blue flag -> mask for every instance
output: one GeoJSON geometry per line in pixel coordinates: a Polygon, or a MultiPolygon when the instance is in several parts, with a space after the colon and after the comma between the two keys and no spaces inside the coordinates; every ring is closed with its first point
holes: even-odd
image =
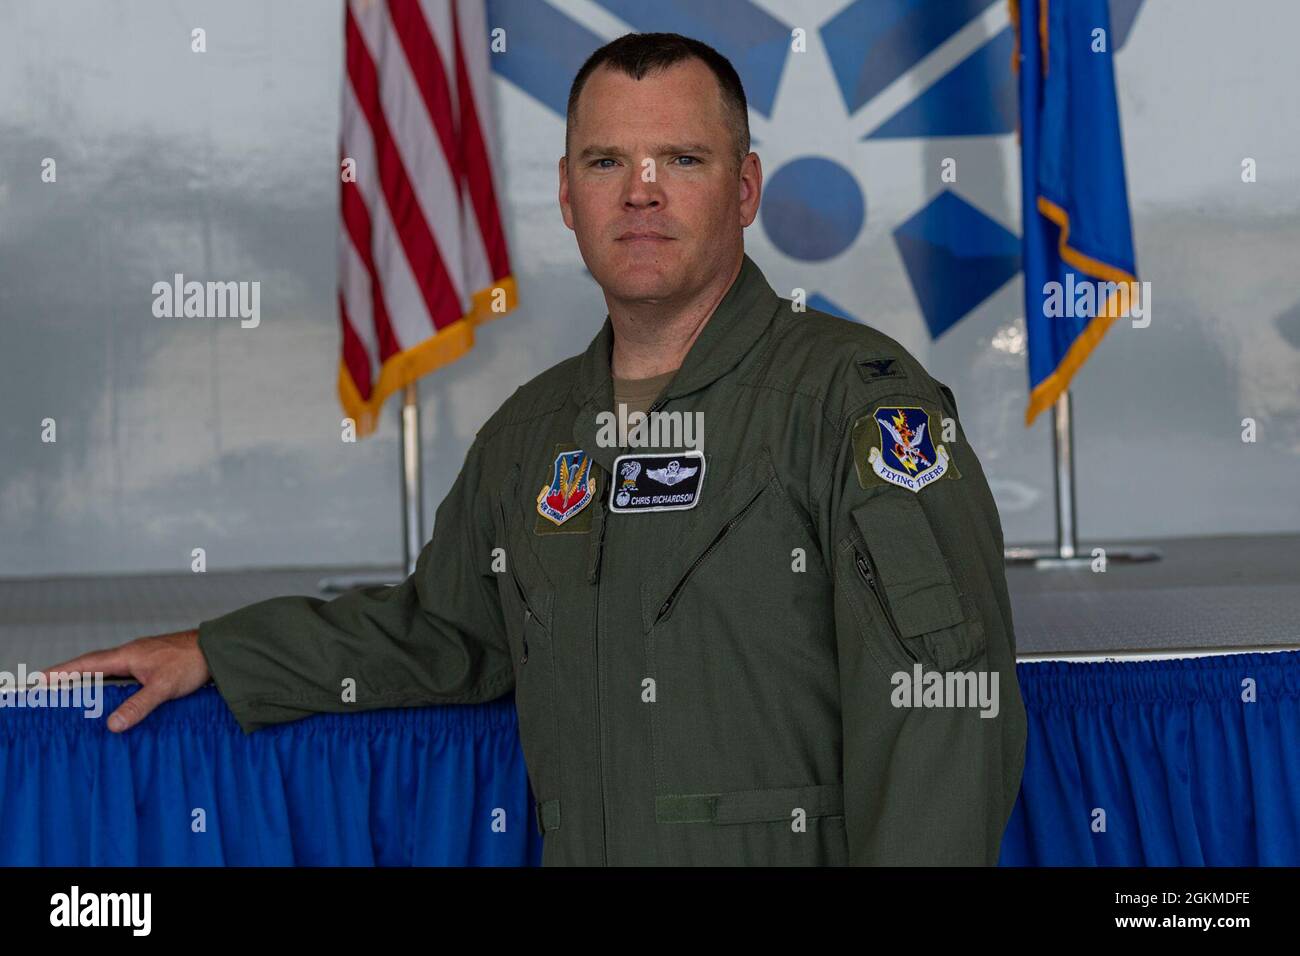
{"type": "Polygon", "coordinates": [[[1107,0],[1009,0],[1018,42],[1019,95],[1023,210],[1023,259],[1030,396],[1025,418],[1027,426],[1041,410],[1051,407],[1116,318],[1130,314],[1138,292],[1112,57],[1112,40],[1107,0]]]}

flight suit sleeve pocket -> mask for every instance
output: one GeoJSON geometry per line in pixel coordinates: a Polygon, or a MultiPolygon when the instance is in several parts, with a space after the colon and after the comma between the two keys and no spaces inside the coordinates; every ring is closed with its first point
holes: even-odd
{"type": "Polygon", "coordinates": [[[852,510],[853,520],[869,551],[871,568],[889,623],[906,647],[920,648],[927,663],[940,670],[958,669],[980,657],[985,649],[984,629],[973,604],[962,598],[923,507],[913,492],[887,488],[852,510]]]}

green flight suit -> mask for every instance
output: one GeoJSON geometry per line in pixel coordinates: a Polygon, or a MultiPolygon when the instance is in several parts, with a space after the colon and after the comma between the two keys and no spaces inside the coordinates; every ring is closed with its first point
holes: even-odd
{"type": "Polygon", "coordinates": [[[328,602],[301,596],[263,601],[201,624],[199,642],[220,692],[246,732],[316,712],[488,701],[515,690],[520,736],[544,841],[543,865],[993,864],[1020,784],[1026,735],[997,510],[978,460],[961,429],[952,394],[894,340],[866,326],[813,310],[795,311],[745,255],[741,271],[651,411],[703,412],[704,472],[693,508],[629,513],[610,509],[616,456],[650,449],[602,445],[598,413],[612,409],[609,318],[588,349],[519,387],[477,433],[411,576],[398,586],[357,588],[328,602]],[[998,708],[900,706],[895,682],[922,669],[985,678],[998,708]],[[557,523],[540,504],[566,450],[584,452],[589,471],[567,481],[593,480],[584,504],[557,523]],[[356,702],[343,702],[341,687],[354,679],[356,702]]]}

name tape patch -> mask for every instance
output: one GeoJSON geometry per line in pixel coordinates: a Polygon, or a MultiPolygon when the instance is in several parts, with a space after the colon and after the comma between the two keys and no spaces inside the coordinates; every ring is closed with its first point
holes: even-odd
{"type": "Polygon", "coordinates": [[[678,453],[656,454],[628,454],[619,456],[614,463],[609,507],[612,512],[641,512],[691,509],[699,500],[705,469],[704,454],[698,450],[678,453]]]}

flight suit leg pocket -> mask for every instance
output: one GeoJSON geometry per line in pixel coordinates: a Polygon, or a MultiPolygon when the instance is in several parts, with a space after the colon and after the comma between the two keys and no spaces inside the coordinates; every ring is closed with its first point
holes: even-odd
{"type": "Polygon", "coordinates": [[[765,822],[788,822],[800,815],[807,818],[843,816],[843,787],[839,784],[760,789],[714,793],[660,795],[656,799],[656,820],[661,823],[709,823],[717,825],[728,825],[765,822]]]}
{"type": "Polygon", "coordinates": [[[841,554],[841,564],[851,560],[860,591],[866,591],[868,616],[874,616],[888,633],[895,662],[909,668],[916,663],[941,671],[958,670],[972,664],[984,655],[986,648],[985,628],[973,601],[959,590],[924,509],[914,493],[899,488],[884,488],[852,511],[854,529],[841,554]]]}
{"type": "Polygon", "coordinates": [[[716,792],[657,795],[655,809],[657,823],[672,825],[686,824],[707,827],[716,844],[715,858],[727,865],[766,865],[789,866],[822,865],[844,866],[848,863],[843,785],[831,784],[716,792]]]}

